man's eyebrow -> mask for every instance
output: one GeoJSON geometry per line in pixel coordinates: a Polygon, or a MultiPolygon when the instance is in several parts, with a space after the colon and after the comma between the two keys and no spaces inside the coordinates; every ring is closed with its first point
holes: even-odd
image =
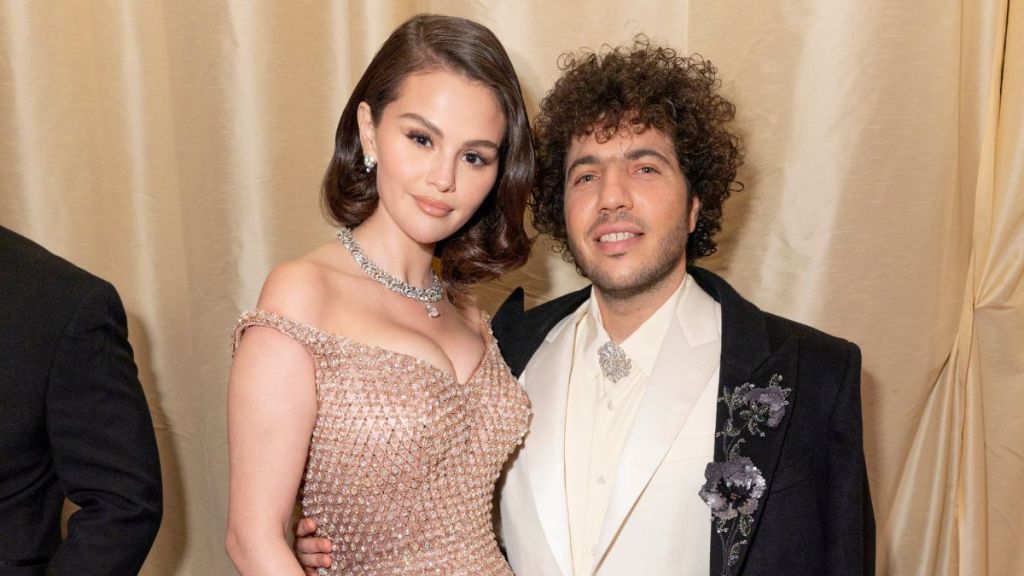
{"type": "Polygon", "coordinates": [[[625,158],[629,160],[636,160],[647,157],[653,157],[668,165],[672,164],[668,158],[657,150],[650,148],[638,148],[636,149],[632,149],[626,152],[625,158]]]}
{"type": "MultiPolygon", "coordinates": [[[[425,118],[415,113],[404,113],[399,117],[412,120],[420,124],[436,137],[442,139],[444,138],[444,133],[440,128],[425,118]]],[[[501,148],[498,143],[484,139],[478,139],[465,142],[463,146],[469,148],[488,148],[497,151],[501,148]]]]}
{"type": "Polygon", "coordinates": [[[599,161],[595,155],[585,155],[574,160],[567,168],[565,173],[567,175],[571,174],[574,169],[580,166],[589,165],[598,165],[599,161]]]}
{"type": "MultiPolygon", "coordinates": [[[[647,157],[652,157],[667,165],[672,165],[670,159],[660,152],[652,148],[637,148],[627,151],[624,155],[625,159],[633,161],[647,157]]],[[[569,165],[566,170],[566,175],[571,174],[573,170],[581,166],[590,166],[600,164],[600,160],[594,155],[586,155],[578,158],[569,165]]]]}

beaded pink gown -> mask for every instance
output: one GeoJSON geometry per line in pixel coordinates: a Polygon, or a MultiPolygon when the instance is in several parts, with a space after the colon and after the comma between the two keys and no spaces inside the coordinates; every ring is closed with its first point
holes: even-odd
{"type": "Polygon", "coordinates": [[[482,319],[486,350],[480,364],[464,384],[452,375],[420,359],[325,332],[278,315],[262,312],[244,313],[234,331],[233,348],[248,326],[265,326],[279,331],[301,343],[314,359],[318,410],[301,489],[303,515],[316,519],[319,534],[334,542],[332,573],[367,575],[512,575],[498,548],[492,526],[492,498],[501,467],[528,430],[529,410],[528,398],[502,359],[486,317],[482,319]]]}

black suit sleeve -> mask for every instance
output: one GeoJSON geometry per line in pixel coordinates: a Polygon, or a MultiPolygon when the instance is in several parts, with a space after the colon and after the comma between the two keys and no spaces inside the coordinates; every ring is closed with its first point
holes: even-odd
{"type": "Polygon", "coordinates": [[[81,508],[69,518],[67,539],[50,562],[48,573],[84,575],[137,574],[156,536],[162,514],[162,490],[159,461],[152,423],[127,338],[126,315],[114,287],[103,281],[87,292],[76,309],[62,335],[47,384],[47,431],[52,447],[55,468],[64,494],[81,508]]]}
{"type": "Polygon", "coordinates": [[[829,573],[874,576],[875,548],[875,526],[863,450],[860,390],[861,356],[858,346],[849,343],[849,356],[843,381],[830,417],[829,444],[829,473],[827,527],[829,573]]]}

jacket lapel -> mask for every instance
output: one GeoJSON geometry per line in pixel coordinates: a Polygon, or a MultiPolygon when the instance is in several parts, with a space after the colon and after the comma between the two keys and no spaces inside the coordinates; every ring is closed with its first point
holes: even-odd
{"type": "Polygon", "coordinates": [[[572,574],[572,569],[564,465],[564,435],[568,382],[571,369],[575,328],[582,310],[565,318],[550,331],[526,367],[521,379],[531,401],[533,417],[523,453],[527,456],[527,474],[543,530],[552,552],[563,574],[572,574]]]}
{"type": "Polygon", "coordinates": [[[501,353],[513,374],[518,378],[540,345],[550,338],[550,333],[560,321],[578,309],[589,299],[591,287],[587,287],[565,295],[524,312],[525,296],[522,288],[515,289],[496,312],[492,320],[492,331],[498,342],[501,353]]]}
{"type": "Polygon", "coordinates": [[[711,565],[712,576],[743,574],[748,552],[755,539],[797,397],[798,345],[796,339],[785,340],[773,348],[767,330],[764,313],[751,303],[743,299],[722,279],[704,270],[691,268],[690,273],[722,306],[722,351],[718,407],[716,419],[715,462],[709,465],[706,474],[708,481],[700,495],[706,499],[726,490],[725,479],[715,473],[723,473],[735,480],[738,474],[748,479],[760,477],[764,483],[753,481],[752,497],[741,506],[742,498],[727,506],[721,499],[722,508],[713,507],[711,565]],[[757,470],[745,467],[747,458],[757,470]]]}

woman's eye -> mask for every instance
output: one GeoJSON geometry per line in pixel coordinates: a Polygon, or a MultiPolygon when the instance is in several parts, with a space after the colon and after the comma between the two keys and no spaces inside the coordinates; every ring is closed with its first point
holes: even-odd
{"type": "Polygon", "coordinates": [[[429,137],[425,135],[417,133],[413,133],[409,135],[410,140],[414,141],[417,145],[426,147],[431,145],[431,141],[429,137]]]}
{"type": "Polygon", "coordinates": [[[491,164],[497,160],[493,158],[473,152],[466,152],[463,157],[464,161],[471,165],[471,166],[480,168],[491,164]]]}

